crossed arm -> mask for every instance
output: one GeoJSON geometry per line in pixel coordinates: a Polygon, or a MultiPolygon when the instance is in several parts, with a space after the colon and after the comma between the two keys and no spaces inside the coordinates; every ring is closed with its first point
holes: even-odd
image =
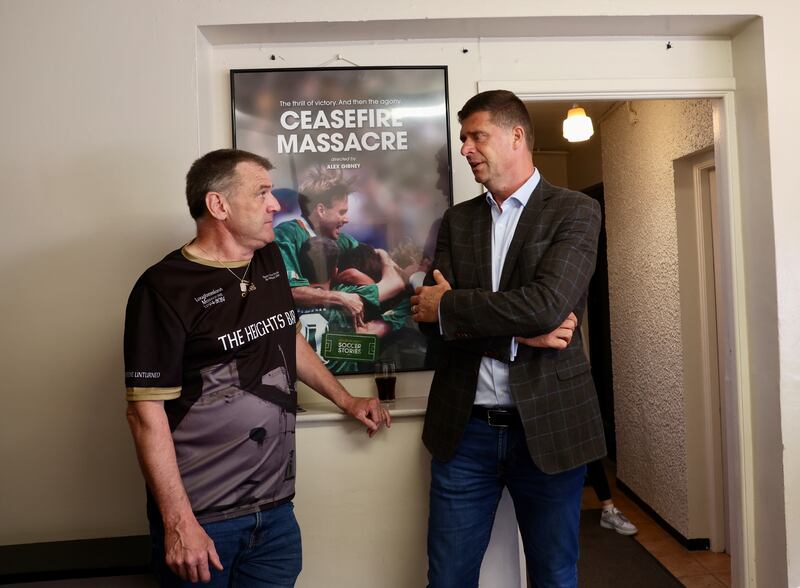
{"type": "MultiPolygon", "coordinates": [[[[413,317],[416,322],[437,322],[439,304],[444,293],[452,289],[439,270],[434,270],[433,275],[436,285],[417,288],[415,295],[411,297],[413,317]]],[[[578,320],[574,312],[570,312],[564,321],[551,332],[531,337],[515,336],[516,342],[532,347],[541,348],[564,349],[568,346],[577,327],[578,320]]]]}
{"type": "MultiPolygon", "coordinates": [[[[213,542],[196,519],[180,476],[175,450],[163,401],[128,401],[127,418],[134,441],[140,466],[147,484],[157,503],[164,526],[166,563],[175,574],[191,582],[209,582],[211,566],[219,571],[223,568],[213,542]]],[[[382,425],[391,426],[391,417],[375,398],[352,397],[325,367],[302,336],[296,336],[298,378],[367,427],[367,433],[371,438],[382,425]]]]}
{"type": "Polygon", "coordinates": [[[535,267],[528,267],[530,277],[518,286],[509,290],[495,292],[479,288],[451,287],[447,278],[455,276],[450,239],[450,220],[446,217],[440,228],[434,265],[439,271],[435,271],[425,286],[418,288],[412,300],[413,319],[420,323],[439,323],[444,340],[457,340],[464,343],[482,338],[522,336],[519,342],[533,341],[538,337],[552,335],[576,322],[571,311],[576,308],[587,287],[594,269],[597,239],[600,225],[599,207],[593,201],[577,201],[555,228],[547,248],[535,262],[535,267]]]}

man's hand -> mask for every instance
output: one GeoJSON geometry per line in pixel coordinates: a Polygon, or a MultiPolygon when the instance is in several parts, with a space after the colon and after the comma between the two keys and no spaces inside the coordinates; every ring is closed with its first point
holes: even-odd
{"type": "Polygon", "coordinates": [[[387,428],[391,426],[391,417],[387,409],[382,406],[376,398],[352,397],[323,364],[316,353],[299,332],[296,336],[296,361],[298,378],[307,385],[332,402],[347,414],[358,420],[367,426],[367,432],[371,438],[384,423],[387,428]]]}
{"type": "Polygon", "coordinates": [[[213,542],[193,516],[191,521],[181,521],[173,525],[165,525],[165,561],[169,568],[177,575],[186,581],[208,583],[211,578],[209,563],[220,572],[223,568],[213,542]]]}
{"type": "Polygon", "coordinates": [[[416,289],[415,295],[411,297],[410,301],[412,305],[412,317],[415,322],[438,322],[438,313],[440,301],[445,292],[451,290],[451,286],[439,270],[434,270],[433,277],[436,283],[434,286],[422,286],[416,289]]]}
{"type": "Polygon", "coordinates": [[[519,337],[515,337],[518,343],[538,348],[565,349],[569,344],[571,340],[578,323],[576,315],[571,312],[562,324],[550,333],[531,338],[519,337]]]}
{"type": "Polygon", "coordinates": [[[349,315],[356,318],[363,318],[364,306],[362,299],[357,293],[337,292],[339,303],[343,310],[349,315]]]}
{"type": "Polygon", "coordinates": [[[219,571],[223,568],[213,543],[195,518],[178,469],[173,442],[163,401],[142,400],[128,402],[127,417],[132,433],[141,467],[148,485],[159,506],[165,529],[165,562],[173,572],[185,580],[209,582],[210,578],[209,563],[219,571]]]}
{"type": "Polygon", "coordinates": [[[391,428],[391,416],[388,410],[382,406],[377,398],[373,397],[351,397],[341,406],[347,414],[358,420],[367,426],[367,432],[370,438],[378,431],[381,425],[385,425],[387,428],[391,428]]]}

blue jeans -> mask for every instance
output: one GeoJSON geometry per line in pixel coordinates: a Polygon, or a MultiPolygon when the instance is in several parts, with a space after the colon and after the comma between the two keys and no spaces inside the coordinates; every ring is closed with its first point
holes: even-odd
{"type": "Polygon", "coordinates": [[[153,546],[153,564],[160,587],[191,587],[209,586],[215,588],[229,587],[246,588],[285,588],[294,586],[302,566],[300,531],[293,510],[293,506],[290,502],[274,508],[236,518],[202,525],[214,544],[224,569],[219,572],[209,564],[211,575],[211,584],[193,583],[181,580],[165,564],[163,527],[151,524],[151,534],[153,546]]]}
{"type": "Polygon", "coordinates": [[[577,563],[579,552],[579,521],[585,466],[553,475],[544,474],[533,462],[528,451],[521,421],[506,428],[490,427],[486,422],[471,418],[455,456],[448,463],[432,459],[428,540],[429,573],[429,588],[469,588],[478,586],[481,562],[488,545],[496,511],[504,487],[508,488],[514,504],[532,586],[539,588],[575,588],[577,584],[577,563]]]}

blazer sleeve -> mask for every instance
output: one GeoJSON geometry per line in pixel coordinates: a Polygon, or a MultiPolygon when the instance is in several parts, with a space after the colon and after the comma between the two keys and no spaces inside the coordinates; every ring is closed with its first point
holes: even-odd
{"type": "Polygon", "coordinates": [[[581,297],[587,289],[596,263],[597,243],[601,220],[599,204],[588,197],[583,196],[575,200],[570,199],[568,210],[559,224],[548,247],[535,267],[527,274],[533,277],[519,287],[507,291],[491,292],[481,289],[454,289],[445,293],[440,302],[440,321],[444,340],[461,340],[479,337],[516,336],[535,336],[551,332],[560,325],[570,312],[576,308],[581,297]]]}
{"type": "MultiPolygon", "coordinates": [[[[426,286],[434,285],[433,270],[438,269],[450,283],[453,283],[453,272],[450,251],[448,222],[451,209],[447,209],[444,213],[437,237],[433,262],[430,270],[426,275],[423,284],[426,286]]],[[[436,323],[418,323],[420,331],[428,336],[440,338],[440,326],[437,321],[436,323]]]]}
{"type": "MultiPolygon", "coordinates": [[[[450,221],[449,214],[452,209],[447,209],[444,214],[438,235],[433,263],[424,281],[424,286],[434,285],[433,270],[438,269],[448,281],[456,287],[458,286],[453,265],[450,238],[450,221]]],[[[509,363],[511,336],[493,337],[480,337],[470,338],[472,339],[450,340],[446,341],[451,351],[457,351],[482,356],[488,353],[494,358],[509,363]]],[[[442,339],[443,332],[438,321],[434,323],[419,323],[420,331],[430,337],[442,339]]]]}

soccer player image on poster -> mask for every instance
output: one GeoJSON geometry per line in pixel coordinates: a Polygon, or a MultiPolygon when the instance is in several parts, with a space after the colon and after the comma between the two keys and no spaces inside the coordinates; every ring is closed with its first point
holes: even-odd
{"type": "Polygon", "coordinates": [[[288,275],[303,334],[332,372],[338,375],[373,372],[376,361],[393,361],[399,371],[430,369],[427,360],[427,341],[411,318],[410,297],[430,267],[442,214],[452,203],[446,66],[401,67],[241,70],[231,70],[234,146],[267,157],[276,166],[270,173],[282,209],[275,217],[275,232],[288,275]]]}

